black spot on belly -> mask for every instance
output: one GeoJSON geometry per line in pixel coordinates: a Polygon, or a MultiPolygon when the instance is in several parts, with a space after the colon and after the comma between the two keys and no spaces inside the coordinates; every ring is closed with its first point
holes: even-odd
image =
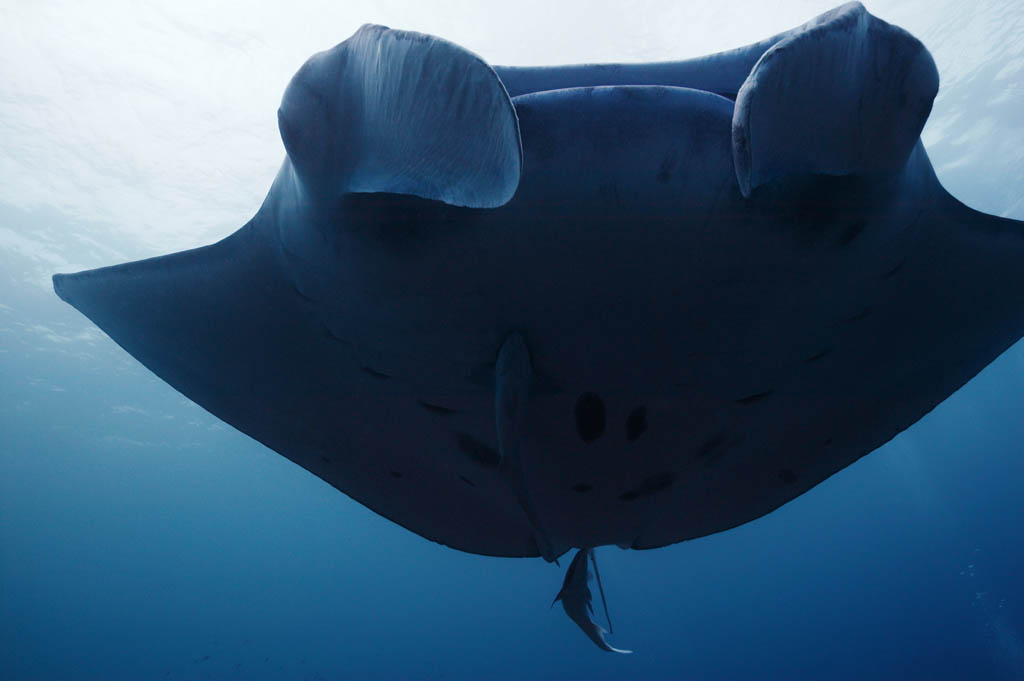
{"type": "Polygon", "coordinates": [[[389,379],[391,376],[385,373],[376,370],[370,367],[366,366],[362,366],[361,369],[364,372],[369,375],[379,379],[389,379]]]}
{"type": "Polygon", "coordinates": [[[837,241],[837,245],[842,247],[846,246],[859,236],[859,235],[867,225],[867,220],[862,218],[854,221],[843,230],[837,241]]]}
{"type": "Polygon", "coordinates": [[[772,390],[756,393],[735,400],[739,404],[748,405],[759,401],[772,394],[772,390]]]}
{"type": "Polygon", "coordinates": [[[831,353],[832,349],[831,347],[826,347],[817,353],[805,359],[803,363],[811,363],[821,359],[831,353]]]}
{"type": "Polygon", "coordinates": [[[321,324],[321,328],[325,336],[329,339],[340,343],[344,345],[350,345],[349,341],[346,340],[336,335],[329,327],[324,324],[321,324]]]}
{"type": "Polygon", "coordinates": [[[697,451],[696,456],[699,458],[704,458],[709,457],[727,441],[727,434],[724,430],[710,437],[697,451]]]}
{"type": "Polygon", "coordinates": [[[858,321],[862,320],[868,316],[871,312],[871,307],[866,307],[861,310],[847,319],[850,321],[858,321]]]}
{"type": "Polygon", "coordinates": [[[897,274],[904,266],[906,262],[906,257],[903,257],[899,262],[884,274],[884,279],[888,279],[897,274]]]}
{"type": "Polygon", "coordinates": [[[331,459],[329,457],[325,456],[322,456],[320,457],[323,462],[329,464],[331,463],[331,459]]]}
{"type": "Polygon", "coordinates": [[[788,469],[781,469],[778,473],[779,479],[783,482],[789,484],[793,483],[797,481],[797,476],[792,470],[788,469]]]}
{"type": "Polygon", "coordinates": [[[459,410],[429,403],[422,400],[417,400],[417,403],[423,408],[431,413],[442,414],[458,413],[459,410]]]}
{"type": "Polygon", "coordinates": [[[643,434],[647,429],[647,411],[645,406],[640,406],[631,411],[627,418],[626,425],[626,436],[628,441],[633,442],[643,434]]]}
{"type": "Polygon", "coordinates": [[[465,476],[459,475],[459,479],[468,485],[472,487],[476,487],[476,484],[465,476]]]}
{"type": "Polygon", "coordinates": [[[496,468],[500,462],[500,455],[494,449],[466,434],[460,433],[456,435],[456,444],[459,450],[475,463],[488,468],[496,468]]]}
{"type": "Polygon", "coordinates": [[[575,416],[577,428],[580,437],[586,444],[595,440],[603,434],[606,422],[606,412],[604,404],[600,397],[592,393],[584,393],[578,399],[575,406],[575,416]]]}
{"type": "Polygon", "coordinates": [[[647,478],[636,488],[619,495],[619,499],[623,501],[630,502],[645,497],[650,496],[667,489],[673,485],[676,480],[676,475],[672,472],[663,472],[647,478]]]}
{"type": "Polygon", "coordinates": [[[579,493],[586,493],[592,490],[592,485],[585,483],[577,483],[571,487],[572,490],[579,493]]]}
{"type": "Polygon", "coordinates": [[[829,437],[824,441],[823,446],[828,446],[832,444],[833,442],[833,437],[829,437]]]}
{"type": "Polygon", "coordinates": [[[403,477],[403,473],[398,471],[392,470],[388,472],[390,473],[389,474],[392,478],[399,479],[403,477]]]}

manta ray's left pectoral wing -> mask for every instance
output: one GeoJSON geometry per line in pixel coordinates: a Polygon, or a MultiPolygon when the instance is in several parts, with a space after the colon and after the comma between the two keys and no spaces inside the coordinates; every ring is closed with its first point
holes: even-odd
{"type": "Polygon", "coordinates": [[[922,43],[904,30],[872,16],[859,2],[851,2],[824,14],[788,34],[763,54],[737,93],[732,129],[734,162],[740,189],[746,197],[758,186],[789,173],[844,175],[856,173],[895,173],[903,167],[916,144],[938,89],[938,73],[933,59],[922,43]]]}

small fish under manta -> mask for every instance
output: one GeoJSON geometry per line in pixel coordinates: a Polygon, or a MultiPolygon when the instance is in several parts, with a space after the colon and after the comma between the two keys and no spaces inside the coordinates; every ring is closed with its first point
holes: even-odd
{"type": "Polygon", "coordinates": [[[607,652],[629,654],[633,651],[613,648],[605,639],[605,634],[610,633],[611,624],[593,550],[589,547],[578,550],[566,573],[562,587],[552,604],[561,601],[565,612],[598,647],[607,652]],[[593,620],[592,596],[588,584],[590,563],[593,563],[604,606],[605,614],[609,622],[609,630],[605,630],[593,620]]]}
{"type": "Polygon", "coordinates": [[[651,549],[729,529],[777,509],[909,427],[1024,335],[1024,225],[973,211],[940,187],[919,137],[939,86],[935,63],[919,40],[851,2],[754,45],[681,62],[494,68],[476,55],[440,38],[370,25],[304,64],[286,88],[277,117],[287,156],[261,208],[246,225],[216,244],[138,262],[54,277],[55,291],[156,374],[199,405],[390,520],[444,546],[490,556],[556,558],[577,547],[556,602],[599,648],[616,653],[592,615],[589,578],[594,546],[651,549]]]}

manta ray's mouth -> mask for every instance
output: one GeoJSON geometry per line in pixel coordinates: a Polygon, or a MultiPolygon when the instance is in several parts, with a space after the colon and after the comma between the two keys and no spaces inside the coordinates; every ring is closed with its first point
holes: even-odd
{"type": "Polygon", "coordinates": [[[581,74],[574,73],[578,70],[595,68],[594,66],[541,67],[556,72],[539,81],[544,87],[523,89],[521,82],[525,75],[518,72],[522,70],[536,71],[541,69],[537,67],[526,69],[522,67],[495,67],[504,84],[508,81],[512,87],[507,87],[513,102],[522,96],[555,92],[563,90],[604,88],[639,88],[668,87],[681,88],[716,95],[735,103],[742,81],[736,82],[734,87],[729,83],[717,88],[699,87],[699,80],[691,82],[683,78],[675,79],[671,82],[646,82],[651,79],[642,73],[636,74],[636,78],[629,78],[628,65],[600,65],[601,72],[608,71],[612,74],[627,70],[623,77],[610,77],[596,80],[608,82],[592,82],[581,74]]]}
{"type": "Polygon", "coordinates": [[[759,59],[780,37],[778,36],[740,51],[684,62],[629,64],[617,63],[534,67],[494,66],[511,98],[527,94],[582,87],[634,86],[643,87],[660,86],[681,87],[710,93],[735,101],[741,87],[759,59]],[[722,69],[726,54],[729,62],[727,71],[722,69]]]}

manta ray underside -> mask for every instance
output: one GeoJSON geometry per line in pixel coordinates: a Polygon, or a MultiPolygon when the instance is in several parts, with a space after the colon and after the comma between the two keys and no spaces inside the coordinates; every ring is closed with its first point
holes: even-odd
{"type": "Polygon", "coordinates": [[[759,44],[684,62],[532,68],[496,67],[444,39],[371,25],[307,62],[287,86],[278,115],[287,156],[260,211],[237,232],[210,247],[54,278],[56,293],[85,314],[133,356],[190,399],[378,513],[429,539],[473,554],[556,558],[574,546],[587,552],[561,594],[566,610],[601,646],[604,631],[588,628],[587,554],[601,544],[645,550],[721,531],[767,514],[884,443],[954,392],[1024,334],[1024,231],[1021,223],[980,214],[957,202],[938,184],[919,137],[938,87],[936,66],[921,42],[851,2],[759,44]]]}

